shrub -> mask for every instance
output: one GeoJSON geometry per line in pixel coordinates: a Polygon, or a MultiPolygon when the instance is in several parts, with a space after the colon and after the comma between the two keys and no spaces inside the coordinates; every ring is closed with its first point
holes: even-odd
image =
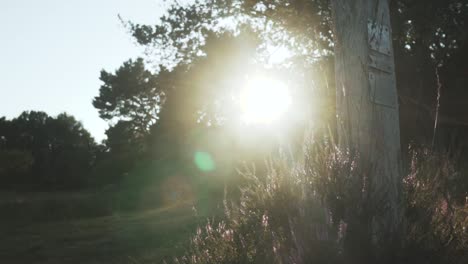
{"type": "Polygon", "coordinates": [[[185,256],[175,259],[174,263],[305,263],[315,261],[319,262],[335,263],[339,262],[342,252],[337,234],[332,223],[330,212],[323,204],[322,200],[316,188],[310,171],[307,171],[304,162],[294,162],[283,154],[275,158],[271,158],[262,166],[246,166],[238,172],[246,179],[240,190],[240,196],[235,202],[224,200],[225,216],[220,222],[212,219],[203,227],[197,229],[196,235],[192,238],[190,248],[185,256]]]}
{"type": "Polygon", "coordinates": [[[451,153],[436,153],[426,149],[417,150],[410,149],[411,162],[409,164],[409,172],[404,181],[406,197],[407,242],[406,253],[407,257],[419,261],[430,261],[434,263],[468,263],[468,257],[468,176],[459,156],[451,153]]]}
{"type": "Polygon", "coordinates": [[[283,155],[268,159],[264,166],[245,166],[240,172],[245,181],[240,188],[239,199],[224,200],[224,217],[220,219],[210,219],[205,226],[198,228],[185,255],[170,261],[177,263],[374,263],[467,263],[467,225],[468,217],[466,187],[468,181],[459,166],[449,156],[424,150],[412,151],[409,174],[403,178],[404,194],[405,224],[401,226],[401,239],[393,244],[385,256],[376,250],[371,241],[370,224],[373,217],[382,211],[378,201],[370,201],[368,188],[370,179],[366,178],[359,159],[325,140],[321,143],[307,143],[304,156],[293,159],[283,155]]]}

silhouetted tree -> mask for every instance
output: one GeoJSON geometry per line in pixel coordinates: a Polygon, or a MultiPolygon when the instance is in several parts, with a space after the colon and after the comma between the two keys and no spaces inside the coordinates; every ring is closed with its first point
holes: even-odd
{"type": "MultiPolygon", "coordinates": [[[[99,96],[94,98],[93,103],[94,107],[98,109],[101,118],[108,121],[113,121],[120,120],[128,122],[132,127],[134,131],[134,137],[140,137],[146,135],[151,127],[156,121],[160,105],[163,101],[164,95],[161,90],[162,84],[158,76],[146,69],[144,64],[143,59],[139,58],[134,61],[130,60],[126,62],[114,73],[110,73],[102,70],[100,79],[104,84],[100,87],[99,96]]],[[[162,68],[159,70],[164,73],[165,69],[162,68]]]]}
{"type": "MultiPolygon", "coordinates": [[[[229,1],[207,0],[184,5],[174,1],[159,23],[154,25],[144,25],[127,22],[138,43],[144,46],[154,62],[172,65],[182,62],[189,62],[197,55],[211,32],[237,32],[248,24],[260,36],[261,42],[259,46],[265,48],[266,44],[276,47],[288,47],[293,53],[283,64],[295,65],[296,72],[301,71],[308,75],[312,70],[302,66],[312,64],[327,70],[315,75],[313,79],[322,79],[318,82],[329,84],[329,90],[334,90],[333,71],[333,60],[326,57],[332,57],[334,48],[331,11],[328,0],[306,0],[290,1],[258,0],[246,1],[239,0],[229,1]]],[[[468,37],[465,30],[468,20],[468,7],[465,0],[399,0],[390,2],[390,13],[393,32],[397,86],[401,108],[400,115],[402,126],[402,142],[405,146],[412,141],[427,143],[431,141],[434,133],[435,109],[439,84],[443,85],[438,123],[446,127],[446,132],[465,131],[468,123],[464,115],[457,114],[456,105],[459,109],[463,102],[457,94],[466,95],[462,85],[467,67],[458,59],[465,54],[468,37]],[[424,76],[424,78],[415,78],[415,76],[424,76]]]]}
{"type": "Polygon", "coordinates": [[[12,120],[0,119],[0,150],[2,154],[2,179],[19,188],[38,188],[47,189],[83,187],[86,183],[88,174],[92,165],[93,165],[96,145],[92,137],[74,117],[63,113],[54,118],[49,116],[45,112],[27,111],[12,120]]]}

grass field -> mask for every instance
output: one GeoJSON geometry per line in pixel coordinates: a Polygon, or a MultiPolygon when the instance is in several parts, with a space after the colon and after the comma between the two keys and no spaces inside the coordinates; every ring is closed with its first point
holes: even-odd
{"type": "Polygon", "coordinates": [[[184,246],[188,243],[190,235],[196,228],[196,219],[193,214],[192,205],[186,204],[181,204],[160,208],[118,213],[104,210],[87,211],[83,208],[93,208],[93,196],[89,194],[79,194],[57,194],[37,195],[29,195],[25,197],[19,197],[13,194],[0,194],[0,208],[1,212],[0,229],[0,263],[42,263],[46,264],[59,263],[160,263],[164,259],[169,259],[184,251],[184,246]]]}

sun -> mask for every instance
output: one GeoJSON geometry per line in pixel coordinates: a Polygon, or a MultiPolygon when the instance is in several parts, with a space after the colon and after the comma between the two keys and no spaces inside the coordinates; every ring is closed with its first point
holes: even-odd
{"type": "Polygon", "coordinates": [[[287,87],[283,82],[272,78],[258,77],[248,81],[245,87],[241,91],[240,97],[241,115],[242,121],[247,124],[270,124],[284,116],[291,104],[291,96],[287,87]]]}

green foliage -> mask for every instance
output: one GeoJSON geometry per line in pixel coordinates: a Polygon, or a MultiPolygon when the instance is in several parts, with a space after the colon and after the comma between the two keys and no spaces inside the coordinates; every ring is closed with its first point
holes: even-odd
{"type": "MultiPolygon", "coordinates": [[[[104,83],[100,89],[100,94],[93,101],[93,106],[99,110],[100,117],[106,120],[119,120],[129,122],[135,134],[133,137],[138,137],[147,134],[151,125],[155,123],[159,107],[163,100],[163,95],[161,80],[155,75],[146,69],[142,58],[139,58],[135,61],[129,60],[122,65],[114,74],[102,70],[100,80],[104,83]]],[[[159,71],[163,72],[165,71],[162,67],[159,71]]]]}
{"type": "Polygon", "coordinates": [[[24,181],[28,180],[27,177],[31,172],[31,169],[34,161],[33,156],[29,152],[17,150],[8,150],[4,149],[0,151],[0,180],[3,186],[7,187],[11,187],[15,185],[19,181],[24,181]]]}
{"type": "Polygon", "coordinates": [[[118,182],[122,175],[130,171],[136,162],[143,154],[148,152],[147,147],[147,139],[151,129],[156,123],[161,106],[165,99],[164,89],[167,89],[168,85],[166,76],[167,72],[164,68],[160,68],[158,74],[154,74],[145,67],[143,60],[139,57],[136,61],[129,60],[113,73],[102,71],[100,79],[103,83],[99,91],[99,95],[93,99],[93,106],[99,111],[100,117],[112,124],[106,132],[107,137],[105,141],[106,149],[102,150],[93,173],[97,178],[93,182],[102,184],[118,182]]]}
{"type": "Polygon", "coordinates": [[[0,137],[2,141],[0,145],[0,152],[3,157],[0,169],[0,174],[5,183],[9,183],[8,187],[21,188],[36,188],[47,189],[83,187],[86,183],[86,177],[94,161],[96,145],[92,137],[74,117],[66,114],[61,114],[54,118],[43,112],[22,112],[19,117],[9,120],[2,119],[2,125],[0,131],[0,137]]]}
{"type": "Polygon", "coordinates": [[[331,51],[330,11],[327,0],[301,1],[227,1],[209,0],[207,1],[196,1],[190,4],[180,4],[176,1],[172,1],[172,5],[167,11],[167,15],[160,18],[160,23],[153,25],[143,25],[126,22],[139,43],[148,47],[148,51],[154,55],[152,59],[171,65],[189,62],[200,53],[200,49],[205,43],[210,34],[226,32],[237,33],[248,27],[259,35],[265,43],[277,45],[284,45],[296,51],[298,57],[302,56],[305,48],[310,51],[315,49],[331,51]]]}
{"type": "MultiPolygon", "coordinates": [[[[170,50],[173,54],[154,54],[160,59],[170,59],[172,63],[177,63],[195,55],[197,51],[204,43],[208,32],[235,31],[248,25],[256,30],[261,35],[263,40],[289,46],[293,50],[298,51],[306,49],[307,56],[311,56],[314,50],[318,50],[322,55],[333,53],[333,40],[331,20],[332,13],[330,9],[329,0],[302,0],[286,1],[264,0],[238,0],[230,1],[209,0],[205,1],[196,1],[190,4],[181,4],[177,1],[173,1],[165,16],[160,17],[160,23],[153,25],[143,25],[127,22],[134,36],[139,43],[146,46],[151,50],[170,50]]],[[[406,50],[414,55],[424,49],[427,56],[439,63],[452,55],[465,42],[467,37],[463,30],[468,18],[467,5],[461,0],[415,0],[391,1],[391,13],[394,26],[394,37],[396,49],[406,50]]]]}
{"type": "Polygon", "coordinates": [[[397,1],[392,1],[392,15],[396,38],[397,47],[401,49],[405,49],[407,53],[417,57],[422,53],[429,58],[436,64],[443,64],[460,49],[467,40],[464,27],[468,21],[468,8],[466,1],[456,0],[434,0],[430,1],[418,0],[401,0],[397,1]]]}

